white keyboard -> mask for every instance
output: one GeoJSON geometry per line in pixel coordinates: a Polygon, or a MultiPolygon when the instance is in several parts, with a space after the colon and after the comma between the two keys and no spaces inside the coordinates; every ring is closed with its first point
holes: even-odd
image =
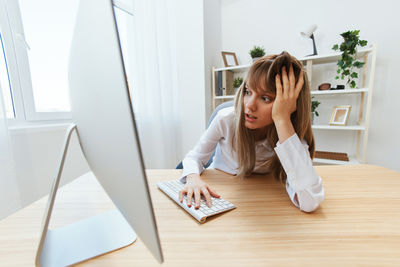
{"type": "Polygon", "coordinates": [[[212,201],[212,206],[209,208],[203,198],[201,199],[200,208],[196,210],[194,206],[195,206],[195,202],[192,198],[192,206],[189,208],[186,201],[186,196],[185,194],[182,204],[179,200],[179,192],[184,189],[185,184],[177,180],[168,181],[162,182],[157,183],[158,188],[161,190],[173,200],[190,214],[197,220],[201,223],[205,222],[207,217],[209,217],[232,209],[236,208],[232,203],[221,198],[217,198],[211,197],[212,201]]]}

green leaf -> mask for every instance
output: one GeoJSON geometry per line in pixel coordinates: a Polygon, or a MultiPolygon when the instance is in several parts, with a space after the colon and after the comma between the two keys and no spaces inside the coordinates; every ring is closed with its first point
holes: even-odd
{"type": "Polygon", "coordinates": [[[367,45],[367,41],[365,40],[361,40],[360,39],[359,44],[363,47],[367,45]]]}
{"type": "Polygon", "coordinates": [[[353,66],[358,68],[362,68],[360,67],[364,66],[365,62],[363,62],[357,61],[353,63],[353,66]]]}
{"type": "Polygon", "coordinates": [[[352,74],[351,72],[351,77],[354,78],[358,78],[358,73],[354,72],[352,74]]]}
{"type": "Polygon", "coordinates": [[[334,50],[338,50],[339,47],[338,44],[336,44],[331,48],[334,50]]]}
{"type": "Polygon", "coordinates": [[[351,40],[346,42],[346,46],[349,48],[352,48],[354,45],[354,41],[351,40]]]}
{"type": "Polygon", "coordinates": [[[338,75],[339,73],[340,75],[341,70],[339,67],[337,70],[338,75]]]}
{"type": "Polygon", "coordinates": [[[350,86],[351,88],[355,88],[356,86],[356,84],[354,80],[352,82],[351,80],[350,86]]]}
{"type": "Polygon", "coordinates": [[[339,76],[336,76],[335,79],[339,79],[339,76]]]}

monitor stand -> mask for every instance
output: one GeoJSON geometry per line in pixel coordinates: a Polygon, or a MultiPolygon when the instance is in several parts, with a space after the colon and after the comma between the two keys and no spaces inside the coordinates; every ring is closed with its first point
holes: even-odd
{"type": "Polygon", "coordinates": [[[57,229],[48,229],[50,219],[60,181],[65,160],[70,141],[73,131],[75,131],[79,141],[79,136],[76,125],[72,124],[68,129],[65,137],[64,148],[59,165],[57,177],[54,181],[49,197],[42,227],[41,236],[36,256],[35,262],[36,266],[48,267],[49,266],[66,266],[78,263],[106,253],[132,244],[137,238],[136,234],[118,210],[112,210],[57,229]]]}

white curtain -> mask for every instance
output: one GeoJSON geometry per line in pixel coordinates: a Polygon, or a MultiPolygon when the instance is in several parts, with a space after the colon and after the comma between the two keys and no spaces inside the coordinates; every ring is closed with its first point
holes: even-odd
{"type": "Polygon", "coordinates": [[[180,160],[181,145],[178,141],[179,131],[179,96],[177,88],[177,74],[174,14],[174,1],[152,0],[138,0],[134,1],[132,21],[132,31],[128,38],[129,50],[129,63],[128,76],[137,124],[145,162],[146,168],[174,168],[180,160]]]}
{"type": "Polygon", "coordinates": [[[0,89],[0,219],[4,218],[20,208],[20,197],[15,173],[14,162],[11,151],[11,145],[7,125],[7,121],[1,87],[0,89]]]}

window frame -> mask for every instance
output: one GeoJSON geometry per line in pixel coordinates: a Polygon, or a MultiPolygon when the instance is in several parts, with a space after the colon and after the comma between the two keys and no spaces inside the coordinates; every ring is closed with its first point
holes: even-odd
{"type": "MultiPolygon", "coordinates": [[[[8,121],[9,126],[34,125],[39,122],[47,124],[53,121],[56,123],[70,122],[72,117],[71,112],[40,112],[36,111],[35,106],[32,82],[28,54],[27,49],[28,49],[25,37],[22,18],[18,0],[0,0],[0,27],[2,30],[3,42],[10,80],[11,92],[14,110],[15,118],[9,118],[8,121]]],[[[132,3],[121,0],[113,0],[113,5],[133,16],[133,7],[132,3]]]]}
{"type": "Polygon", "coordinates": [[[26,42],[24,36],[23,23],[18,1],[16,0],[0,0],[0,25],[2,29],[3,41],[10,79],[11,89],[13,99],[15,118],[7,120],[11,126],[24,124],[31,124],[40,121],[55,121],[58,123],[62,120],[71,120],[71,112],[38,112],[35,108],[34,98],[29,61],[26,42]]]}

